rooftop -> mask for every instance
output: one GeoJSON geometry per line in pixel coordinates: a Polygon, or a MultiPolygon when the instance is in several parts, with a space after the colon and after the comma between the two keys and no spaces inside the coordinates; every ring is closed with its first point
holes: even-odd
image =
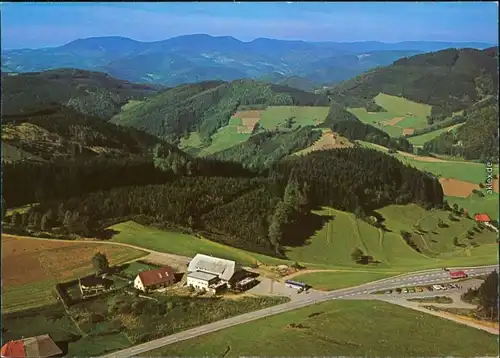
{"type": "Polygon", "coordinates": [[[202,280],[207,281],[209,281],[213,279],[218,277],[218,276],[213,274],[197,271],[196,271],[188,274],[188,277],[202,280]]]}
{"type": "Polygon", "coordinates": [[[173,268],[169,266],[164,266],[155,270],[143,271],[138,274],[144,286],[150,286],[158,284],[170,282],[175,279],[173,268]]]}

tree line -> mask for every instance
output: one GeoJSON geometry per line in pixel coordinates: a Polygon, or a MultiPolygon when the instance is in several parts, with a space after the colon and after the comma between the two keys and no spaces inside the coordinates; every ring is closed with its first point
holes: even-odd
{"type": "MultiPolygon", "coordinates": [[[[357,148],[316,152],[306,156],[274,164],[269,168],[256,173],[240,167],[240,177],[233,172],[221,173],[216,160],[210,168],[211,161],[199,160],[201,166],[206,165],[206,172],[171,171],[159,170],[151,163],[142,163],[135,166],[116,167],[106,166],[97,173],[87,168],[73,168],[53,180],[59,180],[57,188],[52,189],[50,177],[37,174],[31,185],[41,183],[44,190],[38,205],[22,216],[13,215],[10,222],[14,226],[26,226],[67,234],[73,233],[83,235],[103,229],[110,221],[134,218],[147,218],[149,223],[206,233],[210,239],[239,248],[282,257],[284,253],[282,249],[286,244],[283,234],[290,226],[295,224],[315,206],[331,206],[337,209],[354,212],[359,216],[386,205],[414,202],[430,207],[443,205],[443,193],[438,180],[377,151],[357,148]]],[[[5,202],[16,201],[12,186],[7,185],[4,194],[5,202]]],[[[12,173],[7,178],[11,185],[14,177],[12,173]]]]}

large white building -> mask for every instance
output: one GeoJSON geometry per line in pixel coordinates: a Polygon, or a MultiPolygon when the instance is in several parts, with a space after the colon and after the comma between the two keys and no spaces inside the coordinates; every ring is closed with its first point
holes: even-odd
{"type": "Polygon", "coordinates": [[[187,285],[197,289],[203,289],[207,290],[210,288],[220,287],[222,283],[230,287],[232,279],[235,273],[241,270],[241,266],[234,261],[223,259],[201,254],[197,254],[191,261],[188,266],[187,285]]]}

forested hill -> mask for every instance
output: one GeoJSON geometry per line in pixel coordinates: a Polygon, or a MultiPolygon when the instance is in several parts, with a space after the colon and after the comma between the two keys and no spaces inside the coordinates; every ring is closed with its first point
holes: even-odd
{"type": "MultiPolygon", "coordinates": [[[[199,232],[216,241],[255,252],[282,256],[290,238],[285,232],[310,221],[311,209],[320,206],[328,206],[353,212],[362,217],[373,210],[392,203],[402,204],[414,202],[429,208],[443,205],[443,191],[437,179],[415,169],[404,165],[396,159],[374,150],[353,148],[342,150],[325,150],[274,165],[269,170],[253,173],[237,165],[201,159],[183,163],[179,160],[170,163],[172,170],[161,170],[146,161],[124,164],[81,165],[70,167],[53,164],[43,166],[21,163],[4,168],[4,198],[8,207],[36,201],[40,203],[22,217],[14,217],[11,221],[15,226],[24,221],[32,226],[40,226],[40,218],[44,218],[44,229],[64,234],[73,233],[84,235],[97,232],[113,222],[132,219],[199,232]]],[[[309,234],[300,239],[305,242],[309,234]]],[[[297,231],[304,233],[312,228],[297,231]]]]}
{"type": "Polygon", "coordinates": [[[162,92],[140,103],[134,103],[112,119],[112,122],[141,129],[152,134],[176,143],[189,132],[197,131],[203,140],[209,142],[210,136],[229,123],[230,118],[238,108],[246,107],[263,108],[269,105],[300,105],[305,106],[328,105],[329,101],[326,95],[319,95],[284,86],[277,85],[251,80],[237,80],[232,82],[213,81],[176,87],[162,92]]]}
{"type": "Polygon", "coordinates": [[[152,155],[154,147],[159,143],[169,147],[174,152],[182,153],[177,147],[164,142],[158,138],[133,128],[124,128],[105,121],[100,118],[80,113],[73,109],[58,105],[46,107],[37,111],[2,116],[2,143],[8,145],[11,153],[2,153],[2,161],[8,161],[28,159],[34,156],[45,160],[54,161],[69,159],[83,160],[99,156],[111,158],[143,157],[152,155]],[[12,152],[16,149],[20,152],[20,157],[15,156],[12,158],[12,152]]]}
{"type": "Polygon", "coordinates": [[[469,49],[448,49],[436,52],[418,55],[408,58],[403,58],[396,61],[390,66],[383,68],[377,68],[353,79],[346,81],[332,89],[330,95],[333,100],[348,107],[365,107],[372,112],[376,106],[371,100],[381,92],[392,95],[399,96],[421,103],[432,105],[432,116],[439,120],[456,111],[468,108],[474,103],[489,95],[497,94],[498,88],[498,49],[494,47],[483,50],[469,49]]]}
{"type": "Polygon", "coordinates": [[[424,152],[460,156],[470,160],[479,160],[483,161],[488,160],[492,162],[498,163],[499,144],[498,131],[499,124],[498,121],[499,116],[498,109],[498,98],[491,96],[490,98],[478,103],[466,110],[464,114],[466,121],[464,125],[460,127],[455,131],[448,131],[424,144],[424,152]]]}
{"type": "Polygon", "coordinates": [[[108,119],[120,110],[121,106],[131,100],[140,100],[159,91],[159,86],[135,84],[113,78],[104,73],[72,69],[58,69],[42,72],[27,73],[2,76],[2,114],[16,114],[34,111],[56,104],[67,106],[73,108],[82,113],[108,119]]]}

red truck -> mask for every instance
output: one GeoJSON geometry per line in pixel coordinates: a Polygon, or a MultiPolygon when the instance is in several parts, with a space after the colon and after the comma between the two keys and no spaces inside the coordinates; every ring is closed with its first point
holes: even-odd
{"type": "Polygon", "coordinates": [[[469,276],[463,271],[449,271],[449,274],[450,278],[455,279],[466,278],[469,276]]]}

